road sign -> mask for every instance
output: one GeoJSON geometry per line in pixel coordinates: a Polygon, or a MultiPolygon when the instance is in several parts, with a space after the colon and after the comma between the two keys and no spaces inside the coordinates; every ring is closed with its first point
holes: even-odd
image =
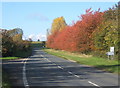
{"type": "Polygon", "coordinates": [[[114,55],[114,52],[107,52],[108,57],[110,55],[114,55]]]}
{"type": "Polygon", "coordinates": [[[110,47],[110,52],[114,52],[114,47],[110,47]]]}

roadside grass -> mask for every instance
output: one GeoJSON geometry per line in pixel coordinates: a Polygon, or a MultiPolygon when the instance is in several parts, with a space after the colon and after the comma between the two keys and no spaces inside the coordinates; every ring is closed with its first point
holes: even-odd
{"type": "Polygon", "coordinates": [[[0,59],[8,60],[9,59],[17,59],[21,57],[1,57],[0,59]]]}
{"type": "Polygon", "coordinates": [[[120,63],[119,65],[118,60],[109,60],[106,58],[94,57],[91,55],[87,55],[75,53],[71,53],[66,51],[59,50],[49,49],[43,49],[44,51],[48,53],[56,56],[61,57],[65,59],[73,60],[77,62],[78,63],[91,66],[95,67],[102,70],[114,73],[116,73],[120,74],[119,69],[120,71],[120,63]]]}

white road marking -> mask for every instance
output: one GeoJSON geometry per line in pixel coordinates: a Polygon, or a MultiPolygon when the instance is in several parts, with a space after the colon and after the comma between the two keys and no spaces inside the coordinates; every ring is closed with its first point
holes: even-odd
{"type": "Polygon", "coordinates": [[[63,69],[61,66],[58,66],[58,68],[63,69]]]}
{"type": "Polygon", "coordinates": [[[23,62],[27,59],[22,59],[22,62],[20,63],[25,63],[23,62]]]}
{"type": "MultiPolygon", "coordinates": [[[[43,59],[45,59],[49,62],[53,62],[51,61],[43,56],[43,55],[40,55],[45,58],[43,59]]],[[[58,68],[63,69],[61,66],[57,66],[58,68]]],[[[53,65],[58,65],[54,63],[53,63],[53,65]]]]}
{"type": "Polygon", "coordinates": [[[57,65],[54,63],[52,63],[52,65],[57,65]]]}
{"type": "Polygon", "coordinates": [[[79,78],[79,76],[78,75],[74,75],[74,76],[79,78]]]}
{"type": "Polygon", "coordinates": [[[40,56],[45,57],[43,55],[40,56]]]}
{"type": "Polygon", "coordinates": [[[49,62],[52,62],[50,60],[46,58],[42,55],[41,56],[49,62]]]}
{"type": "MultiPolygon", "coordinates": [[[[74,74],[72,72],[68,71],[68,73],[73,75],[74,74]]],[[[46,58],[43,59],[45,59],[49,62],[52,62],[46,58]]],[[[58,68],[63,69],[61,66],[57,66],[58,68]]],[[[75,77],[79,78],[79,76],[78,75],[74,75],[75,77]]],[[[45,57],[43,55],[40,56],[45,57]]],[[[70,61],[75,62],[73,60],[70,61]]],[[[55,63],[55,65],[56,65],[56,64],[55,63]]]]}
{"type": "MultiPolygon", "coordinates": [[[[26,62],[28,59],[29,58],[25,59],[21,62],[24,63],[23,68],[23,81],[25,88],[29,88],[29,87],[26,75],[26,62]]],[[[100,86],[90,81],[87,82],[95,86],[100,87],[100,86]]],[[[71,72],[69,70],[68,73],[73,75],[78,78],[81,76],[75,75],[71,72]]],[[[63,69],[61,66],[57,66],[58,68],[63,69]]],[[[43,59],[45,59],[50,62],[52,62],[46,58],[43,59]]],[[[45,57],[43,55],[40,56],[45,57]]],[[[54,65],[58,65],[56,64],[54,63],[54,65]]],[[[73,62],[73,61],[72,60],[72,62],[73,62]]]]}
{"type": "MultiPolygon", "coordinates": [[[[80,77],[78,75],[74,75],[72,72],[68,71],[68,73],[73,75],[78,78],[80,77]]],[[[49,59],[45,58],[43,59],[45,59],[49,62],[51,62],[49,59]]],[[[63,69],[65,68],[60,67],[62,66],[57,66],[58,68],[63,69]]],[[[71,60],[69,61],[76,62],[72,60],[71,60]]],[[[45,57],[43,55],[40,56],[45,57]]],[[[57,65],[56,63],[55,65],[57,65]]]]}
{"type": "Polygon", "coordinates": [[[68,71],[69,74],[74,74],[72,72],[68,71]]]}
{"type": "Polygon", "coordinates": [[[87,82],[95,86],[100,87],[100,86],[90,81],[87,82]]]}
{"type": "Polygon", "coordinates": [[[69,74],[73,75],[78,78],[81,76],[76,75],[69,71],[68,72],[69,74]]]}
{"type": "Polygon", "coordinates": [[[26,62],[28,59],[28,58],[24,60],[23,63],[24,63],[23,68],[23,81],[25,88],[29,88],[28,82],[26,76],[26,62]]]}
{"type": "Polygon", "coordinates": [[[52,62],[46,58],[45,58],[48,62],[52,62]]]}

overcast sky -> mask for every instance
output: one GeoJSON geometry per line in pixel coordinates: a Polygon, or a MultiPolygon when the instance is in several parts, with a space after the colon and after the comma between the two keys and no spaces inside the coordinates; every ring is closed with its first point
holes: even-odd
{"type": "Polygon", "coordinates": [[[37,40],[38,39],[42,40],[46,40],[46,30],[51,28],[51,26],[53,19],[63,16],[65,18],[66,22],[68,25],[72,24],[73,21],[75,21],[75,22],[80,19],[77,17],[85,13],[85,10],[91,8],[94,10],[98,10],[98,8],[101,8],[101,11],[105,11],[106,10],[110,7],[111,7],[118,3],[116,2],[2,2],[2,28],[6,29],[21,28],[23,30],[24,34],[24,38],[33,38],[33,40],[37,40]]]}

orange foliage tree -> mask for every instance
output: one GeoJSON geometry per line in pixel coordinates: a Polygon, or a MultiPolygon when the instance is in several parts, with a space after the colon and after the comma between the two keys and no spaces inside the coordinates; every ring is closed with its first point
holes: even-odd
{"type": "Polygon", "coordinates": [[[50,48],[58,49],[63,50],[74,52],[77,52],[86,53],[94,49],[94,45],[92,39],[92,34],[95,30],[100,23],[101,25],[101,23],[103,19],[103,15],[104,13],[99,11],[99,10],[94,12],[90,10],[92,9],[91,8],[87,10],[86,9],[86,14],[84,14],[79,17],[81,19],[79,20],[71,26],[67,26],[61,31],[57,31],[53,33],[51,33],[48,37],[47,42],[47,46],[50,48]]]}

